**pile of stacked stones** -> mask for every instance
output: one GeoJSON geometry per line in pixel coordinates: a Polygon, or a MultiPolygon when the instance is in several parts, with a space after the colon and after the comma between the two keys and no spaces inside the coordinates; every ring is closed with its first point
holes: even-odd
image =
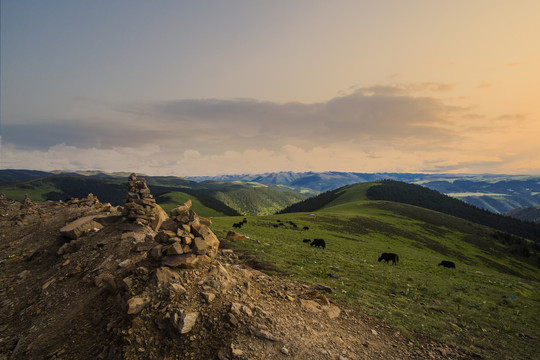
{"type": "Polygon", "coordinates": [[[25,196],[20,208],[21,211],[28,211],[28,213],[33,213],[32,209],[35,207],[31,200],[28,196],[28,194],[25,194],[25,196]]]}
{"type": "Polygon", "coordinates": [[[81,199],[73,198],[67,201],[68,206],[69,205],[77,205],[78,207],[99,205],[100,203],[97,197],[91,193],[89,193],[87,197],[81,199]]]}
{"type": "Polygon", "coordinates": [[[34,214],[35,215],[39,216],[41,215],[39,210],[36,206],[31,200],[28,196],[29,195],[25,194],[25,197],[21,205],[18,213],[15,219],[15,223],[18,225],[24,225],[26,220],[32,218],[34,214]]]}
{"type": "Polygon", "coordinates": [[[135,173],[133,173],[129,176],[128,183],[128,194],[122,215],[130,221],[146,226],[146,225],[150,226],[153,230],[158,230],[161,224],[168,216],[160,206],[156,204],[155,200],[151,194],[145,179],[141,177],[137,177],[135,173]]]}
{"type": "Polygon", "coordinates": [[[211,220],[196,215],[194,211],[190,209],[192,203],[190,200],[185,203],[175,208],[171,212],[171,218],[164,221],[154,239],[157,243],[151,249],[149,253],[150,257],[169,267],[191,268],[208,263],[216,256],[218,249],[219,241],[213,232],[210,230],[211,220]]]}

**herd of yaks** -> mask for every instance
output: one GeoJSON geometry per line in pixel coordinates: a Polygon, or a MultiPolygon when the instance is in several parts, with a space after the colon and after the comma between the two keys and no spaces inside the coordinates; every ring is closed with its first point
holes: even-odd
{"type": "MultiPolygon", "coordinates": [[[[378,263],[384,260],[387,263],[391,261],[395,266],[399,261],[399,256],[394,253],[388,253],[384,252],[378,259],[378,263]]],[[[303,243],[310,243],[310,246],[315,247],[326,248],[326,244],[324,239],[317,238],[312,240],[308,239],[303,239],[303,243]]],[[[451,261],[446,260],[442,260],[438,265],[448,268],[456,268],[455,263],[451,261]]],[[[242,222],[234,223],[232,226],[239,229],[248,221],[245,217],[242,222]]],[[[273,224],[273,228],[274,227],[284,226],[285,223],[281,220],[277,220],[278,224],[273,224]]],[[[298,228],[298,225],[291,221],[286,222],[294,228],[298,228]]],[[[302,230],[309,230],[310,227],[304,226],[302,230]]]]}

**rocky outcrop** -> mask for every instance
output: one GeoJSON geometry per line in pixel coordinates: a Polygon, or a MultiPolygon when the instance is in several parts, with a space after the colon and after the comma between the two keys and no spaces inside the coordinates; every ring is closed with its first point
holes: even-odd
{"type": "Polygon", "coordinates": [[[135,173],[133,173],[129,176],[128,185],[128,193],[123,214],[129,221],[143,225],[147,225],[156,231],[161,227],[161,225],[168,217],[167,213],[158,205],[150,192],[145,179],[141,177],[137,177],[135,173]]]}

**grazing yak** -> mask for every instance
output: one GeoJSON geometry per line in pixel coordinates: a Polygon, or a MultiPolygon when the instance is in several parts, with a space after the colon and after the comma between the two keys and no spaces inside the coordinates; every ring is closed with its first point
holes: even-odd
{"type": "Polygon", "coordinates": [[[378,258],[378,262],[380,262],[384,259],[387,264],[390,261],[392,261],[394,265],[395,264],[399,261],[399,258],[397,254],[393,253],[382,253],[382,255],[378,258]]]}
{"type": "Polygon", "coordinates": [[[235,223],[231,226],[234,228],[236,228],[240,229],[242,227],[243,223],[244,222],[238,222],[240,223],[235,223]]]}
{"type": "Polygon", "coordinates": [[[312,241],[309,239],[304,239],[303,242],[305,243],[309,243],[312,241]]]}
{"type": "Polygon", "coordinates": [[[455,268],[455,263],[450,261],[442,260],[444,261],[440,261],[442,262],[437,265],[442,266],[443,266],[447,268],[455,268]]]}
{"type": "Polygon", "coordinates": [[[304,230],[309,230],[309,227],[308,226],[304,226],[303,229],[304,230]]]}
{"type": "Polygon", "coordinates": [[[242,222],[242,223],[246,224],[244,223],[247,223],[247,219],[245,217],[242,222]]]}
{"type": "Polygon", "coordinates": [[[324,239],[315,239],[311,242],[310,246],[321,247],[324,249],[325,249],[326,245],[324,239]]]}
{"type": "Polygon", "coordinates": [[[275,228],[278,228],[280,226],[276,224],[273,224],[274,229],[275,228]]]}

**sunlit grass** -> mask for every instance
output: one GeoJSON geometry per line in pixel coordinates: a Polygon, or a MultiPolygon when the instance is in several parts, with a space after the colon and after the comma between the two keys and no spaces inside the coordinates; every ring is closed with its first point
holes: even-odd
{"type": "MultiPolygon", "coordinates": [[[[332,297],[355,305],[389,323],[413,340],[419,332],[427,334],[436,340],[462,347],[487,358],[526,358],[537,350],[536,338],[540,330],[540,320],[537,315],[540,308],[539,280],[540,274],[538,269],[521,262],[519,268],[514,267],[515,259],[479,247],[466,240],[485,234],[486,229],[462,220],[402,204],[361,201],[328,208],[313,215],[302,213],[248,218],[248,223],[239,231],[251,238],[230,244],[241,256],[272,264],[275,274],[301,281],[329,286],[333,289],[332,297]],[[397,266],[376,262],[381,252],[394,252],[399,254],[400,260],[397,266]],[[327,246],[325,250],[314,248],[302,242],[304,238],[324,238],[327,246]],[[294,221],[300,228],[296,230],[289,226],[274,228],[277,219],[294,221]],[[447,269],[436,265],[443,259],[455,261],[458,269],[447,269]],[[523,272],[524,278],[500,271],[500,268],[523,272]],[[328,273],[339,275],[339,279],[329,277],[328,273]],[[304,226],[310,227],[307,231],[298,230],[304,226]],[[408,210],[412,217],[405,216],[408,210]],[[489,262],[481,261],[487,257],[489,262]]],[[[220,236],[242,217],[214,218],[213,230],[220,236]]]]}

